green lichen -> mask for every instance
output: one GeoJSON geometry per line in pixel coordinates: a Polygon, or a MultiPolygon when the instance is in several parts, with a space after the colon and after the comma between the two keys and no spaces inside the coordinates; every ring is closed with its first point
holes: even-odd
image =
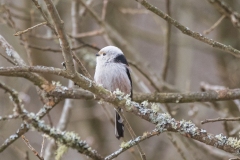
{"type": "Polygon", "coordinates": [[[155,113],[159,111],[159,106],[155,103],[154,102],[151,106],[151,108],[153,111],[155,113]]]}
{"type": "Polygon", "coordinates": [[[226,144],[231,146],[232,147],[236,149],[240,149],[240,140],[234,137],[229,137],[226,142],[226,144]]]}
{"type": "Polygon", "coordinates": [[[60,160],[62,158],[63,154],[67,152],[68,148],[67,146],[63,145],[60,143],[58,143],[58,148],[55,153],[55,160],[60,160]]]}
{"type": "Polygon", "coordinates": [[[131,141],[127,141],[129,142],[122,142],[120,145],[121,148],[124,148],[129,147],[131,141]]]}
{"type": "Polygon", "coordinates": [[[55,82],[57,81],[52,81],[52,85],[55,85],[57,87],[61,87],[62,86],[60,82],[59,81],[55,82]]]}
{"type": "Polygon", "coordinates": [[[120,101],[122,99],[125,94],[125,93],[119,90],[119,88],[117,88],[114,92],[113,90],[113,94],[117,96],[116,97],[120,98],[120,101]]]}
{"type": "Polygon", "coordinates": [[[144,100],[141,104],[142,107],[147,108],[148,104],[149,104],[147,100],[145,102],[144,100]]]}

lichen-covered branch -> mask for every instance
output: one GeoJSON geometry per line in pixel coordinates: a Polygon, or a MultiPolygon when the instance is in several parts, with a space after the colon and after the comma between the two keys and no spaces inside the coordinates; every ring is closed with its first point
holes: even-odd
{"type": "Polygon", "coordinates": [[[5,90],[6,93],[9,93],[10,97],[10,98],[13,102],[15,107],[13,110],[13,111],[15,115],[20,115],[24,113],[22,112],[23,106],[21,98],[20,100],[17,92],[18,91],[16,91],[5,84],[1,82],[0,83],[0,88],[4,90],[5,90]]]}
{"type": "Polygon", "coordinates": [[[27,122],[37,130],[46,134],[55,140],[68,147],[74,148],[75,149],[79,152],[93,159],[100,160],[104,159],[103,158],[97,151],[93,149],[75,133],[71,132],[61,131],[58,129],[52,128],[49,126],[40,121],[39,120],[35,114],[27,114],[25,118],[27,122]]]}
{"type": "MultiPolygon", "coordinates": [[[[133,93],[133,100],[137,102],[141,102],[144,101],[160,103],[185,103],[204,102],[208,102],[223,101],[239,99],[240,97],[240,89],[228,89],[224,88],[226,89],[216,90],[211,90],[204,92],[198,92],[178,93],[133,93]]],[[[61,86],[62,87],[57,87],[47,94],[56,97],[64,98],[81,99],[91,100],[94,99],[98,100],[99,98],[95,96],[90,92],[89,91],[75,88],[69,88],[61,86]]]]}
{"type": "Polygon", "coordinates": [[[145,132],[143,135],[136,138],[127,142],[125,142],[122,144],[120,149],[105,157],[104,160],[110,160],[117,157],[119,155],[130,148],[136,145],[142,141],[152,137],[152,136],[159,135],[160,133],[159,131],[155,130],[154,130],[150,132],[145,132]]]}
{"type": "Polygon", "coordinates": [[[20,128],[16,131],[16,133],[12,135],[8,138],[6,139],[4,143],[0,146],[0,153],[4,151],[5,149],[19,138],[29,130],[29,126],[27,124],[23,123],[22,123],[20,128]]]}
{"type": "MultiPolygon", "coordinates": [[[[178,93],[166,93],[134,94],[133,99],[138,102],[145,100],[147,100],[150,102],[173,103],[179,103],[200,102],[221,101],[239,99],[240,97],[240,89],[222,89],[220,90],[210,91],[204,92],[200,92],[178,93]]],[[[96,84],[92,81],[81,75],[79,75],[76,77],[72,77],[67,74],[64,70],[57,68],[50,67],[36,66],[31,67],[28,66],[24,67],[0,67],[0,75],[14,76],[14,74],[16,74],[20,72],[29,72],[46,73],[58,75],[71,79],[77,83],[84,89],[92,91],[92,85],[96,86],[96,84]],[[83,82],[84,83],[78,83],[79,80],[83,82]]],[[[90,94],[84,91],[79,94],[79,92],[75,94],[75,90],[70,90],[66,89],[63,93],[60,87],[54,92],[55,95],[59,93],[56,92],[61,92],[61,97],[70,98],[76,98],[77,96],[84,97],[85,97],[85,92],[86,94],[86,98],[89,99],[95,98],[90,94]]]]}
{"type": "MultiPolygon", "coordinates": [[[[5,51],[6,55],[13,61],[16,66],[26,66],[26,64],[23,60],[10,44],[5,40],[3,36],[0,35],[0,47],[2,47],[5,51]]],[[[42,85],[47,86],[48,86],[48,81],[41,76],[37,75],[39,74],[31,73],[17,73],[19,74],[15,74],[15,76],[23,77],[33,82],[33,83],[41,88],[42,85]]]]}
{"type": "Polygon", "coordinates": [[[19,73],[20,72],[29,72],[46,73],[53,74],[65,77],[66,78],[70,78],[71,76],[64,70],[57,68],[52,67],[38,66],[20,66],[18,67],[0,67],[0,75],[9,76],[14,76],[14,75],[19,73]]]}

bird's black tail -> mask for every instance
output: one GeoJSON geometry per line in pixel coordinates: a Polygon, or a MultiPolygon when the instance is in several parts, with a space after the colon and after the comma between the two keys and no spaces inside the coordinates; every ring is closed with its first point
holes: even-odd
{"type": "MultiPolygon", "coordinates": [[[[123,120],[119,114],[118,113],[116,109],[115,112],[115,135],[117,139],[118,137],[118,139],[124,136],[124,127],[123,120]]],[[[122,109],[120,109],[119,112],[122,112],[122,109]]]]}

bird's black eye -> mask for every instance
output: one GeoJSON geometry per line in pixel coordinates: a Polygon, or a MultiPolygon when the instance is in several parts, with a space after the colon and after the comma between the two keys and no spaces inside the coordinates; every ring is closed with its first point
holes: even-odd
{"type": "Polygon", "coordinates": [[[105,54],[107,53],[103,53],[103,56],[107,55],[105,54]]]}

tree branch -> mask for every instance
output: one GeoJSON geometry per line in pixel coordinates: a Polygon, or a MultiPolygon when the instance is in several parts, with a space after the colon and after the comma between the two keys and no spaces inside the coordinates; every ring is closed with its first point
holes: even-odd
{"type": "Polygon", "coordinates": [[[144,140],[145,140],[152,137],[153,136],[161,134],[156,130],[154,130],[150,132],[146,132],[141,136],[140,136],[133,140],[131,140],[127,142],[123,143],[123,146],[122,144],[120,149],[105,157],[104,160],[110,160],[117,157],[119,155],[130,148],[138,144],[144,140]]]}
{"type": "Polygon", "coordinates": [[[37,130],[46,134],[55,140],[67,146],[75,149],[82,154],[84,154],[89,157],[96,160],[103,160],[103,157],[95,150],[90,147],[85,141],[81,140],[79,136],[75,133],[71,132],[63,132],[58,129],[52,128],[50,126],[46,125],[38,120],[37,116],[33,114],[27,114],[25,118],[27,122],[37,130]]]}
{"type": "Polygon", "coordinates": [[[181,31],[182,31],[182,33],[194,38],[207,44],[213,46],[211,47],[217,48],[221,50],[225,51],[237,57],[240,57],[240,51],[236,49],[229,45],[227,46],[223,44],[208,38],[197,32],[195,32],[191,30],[187,27],[186,27],[168,15],[163,12],[159,9],[148,2],[149,1],[143,0],[134,0],[140,3],[147,9],[154,13],[165,20],[170,23],[174,26],[181,31]]]}
{"type": "Polygon", "coordinates": [[[71,49],[67,38],[67,33],[66,35],[64,27],[64,23],[61,19],[57,10],[51,0],[44,0],[47,6],[49,13],[50,14],[53,21],[54,25],[59,37],[59,41],[62,48],[62,53],[66,64],[66,68],[69,75],[75,75],[76,72],[74,67],[73,58],[71,53],[71,49]]]}
{"type": "Polygon", "coordinates": [[[224,16],[225,16],[230,19],[234,27],[240,28],[240,14],[237,12],[233,10],[222,1],[220,0],[208,0],[208,2],[214,6],[218,11],[220,13],[224,16]]]}

